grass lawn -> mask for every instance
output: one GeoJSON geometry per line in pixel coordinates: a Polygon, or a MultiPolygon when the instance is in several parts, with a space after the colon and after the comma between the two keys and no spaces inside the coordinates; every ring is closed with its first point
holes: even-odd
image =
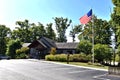
{"type": "MultiPolygon", "coordinates": [[[[104,69],[108,69],[108,66],[104,66],[97,63],[91,64],[93,63],[89,63],[77,62],[69,62],[69,64],[75,65],[88,67],[97,68],[104,69]]],[[[67,62],[59,62],[62,63],[67,64],[67,62]]]]}

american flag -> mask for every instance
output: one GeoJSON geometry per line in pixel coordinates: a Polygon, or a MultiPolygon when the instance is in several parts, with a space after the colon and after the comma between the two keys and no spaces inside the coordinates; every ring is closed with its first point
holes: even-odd
{"type": "Polygon", "coordinates": [[[87,14],[83,16],[79,19],[82,25],[83,24],[87,24],[92,18],[92,8],[87,14]]]}

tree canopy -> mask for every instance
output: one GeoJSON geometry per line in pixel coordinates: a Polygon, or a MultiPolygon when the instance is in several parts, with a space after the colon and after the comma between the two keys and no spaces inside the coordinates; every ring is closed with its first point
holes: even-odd
{"type": "Polygon", "coordinates": [[[61,18],[56,17],[54,18],[55,24],[55,25],[58,35],[57,41],[60,42],[67,42],[66,35],[65,36],[66,30],[70,25],[72,22],[72,20],[70,20],[67,18],[59,17],[61,18]]]}
{"type": "Polygon", "coordinates": [[[112,27],[114,28],[112,28],[114,31],[117,45],[118,47],[120,44],[120,1],[118,0],[112,0],[113,3],[115,7],[114,6],[114,11],[111,15],[111,22],[113,26],[112,27]]]}
{"type": "Polygon", "coordinates": [[[11,32],[10,28],[9,28],[4,25],[0,25],[0,54],[3,54],[3,56],[6,52],[6,48],[8,41],[7,43],[7,38],[10,36],[8,36],[11,32]]]}
{"type": "Polygon", "coordinates": [[[95,44],[99,43],[102,44],[106,44],[110,45],[111,43],[111,34],[112,36],[111,25],[109,24],[110,23],[105,20],[99,19],[95,16],[93,16],[93,20],[94,22],[93,23],[91,22],[85,25],[83,30],[81,30],[81,34],[79,35],[79,39],[82,40],[82,39],[85,40],[90,40],[88,41],[92,42],[93,33],[94,35],[94,40],[95,44]],[[92,26],[94,30],[94,34],[92,31],[92,26]]]}

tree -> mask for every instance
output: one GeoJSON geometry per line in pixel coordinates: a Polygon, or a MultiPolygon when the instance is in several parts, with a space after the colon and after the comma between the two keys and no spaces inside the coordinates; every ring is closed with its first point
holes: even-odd
{"type": "Polygon", "coordinates": [[[20,40],[10,40],[7,45],[7,50],[6,54],[12,58],[14,58],[12,59],[16,58],[16,50],[21,48],[22,46],[20,40]]]}
{"type": "Polygon", "coordinates": [[[47,24],[46,30],[46,34],[47,38],[49,38],[53,40],[56,40],[56,35],[53,29],[52,28],[52,23],[48,23],[50,24],[47,24]]]}
{"type": "Polygon", "coordinates": [[[111,36],[112,34],[111,27],[110,23],[105,20],[99,19],[98,20],[96,16],[93,16],[93,19],[94,23],[90,22],[86,25],[85,25],[83,30],[82,30],[80,35],[79,36],[80,41],[82,38],[86,40],[90,40],[88,41],[92,42],[92,35],[93,37],[92,26],[94,30],[94,40],[95,44],[99,44],[98,43],[102,44],[106,44],[110,45],[111,43],[111,36]]]}
{"type": "Polygon", "coordinates": [[[9,35],[11,31],[10,28],[9,28],[4,25],[0,25],[0,54],[3,54],[3,56],[6,52],[6,48],[7,42],[8,33],[9,35]]]}
{"type": "Polygon", "coordinates": [[[72,21],[73,20],[68,20],[68,18],[64,18],[62,17],[60,18],[56,17],[54,18],[55,24],[55,26],[58,34],[58,38],[57,41],[60,42],[66,42],[67,40],[65,35],[66,31],[66,30],[70,25],[72,21]]]}
{"type": "Polygon", "coordinates": [[[18,38],[16,39],[20,39],[21,42],[31,42],[31,37],[30,24],[28,20],[24,20],[26,21],[16,21],[16,25],[19,25],[21,27],[16,27],[17,30],[14,30],[12,34],[12,38],[14,39],[18,38]]]}
{"type": "Polygon", "coordinates": [[[118,47],[117,55],[118,53],[119,61],[118,59],[119,63],[119,67],[120,65],[120,44],[118,47]]]}
{"type": "MultiPolygon", "coordinates": [[[[115,39],[114,41],[115,45],[115,49],[118,48],[119,50],[120,42],[120,1],[118,0],[112,0],[112,1],[114,5],[114,9],[112,14],[111,15],[111,21],[110,21],[112,25],[112,29],[114,34],[116,35],[114,35],[115,39]]],[[[113,58],[114,56],[114,63],[115,61],[115,52],[113,58]]]]}
{"type": "Polygon", "coordinates": [[[52,28],[52,23],[48,24],[47,23],[47,27],[45,30],[45,26],[41,23],[39,21],[37,26],[35,23],[30,24],[32,23],[28,23],[30,22],[27,20],[23,21],[17,21],[16,24],[20,26],[15,28],[17,29],[15,30],[13,30],[12,35],[12,39],[19,39],[21,42],[28,43],[40,38],[40,37],[44,36],[52,39],[55,40],[55,36],[56,36],[53,29],[52,28]]]}
{"type": "Polygon", "coordinates": [[[82,30],[82,26],[80,25],[75,25],[73,29],[73,26],[71,32],[70,30],[70,35],[73,39],[73,42],[75,42],[76,33],[77,34],[79,34],[82,30]]]}
{"type": "Polygon", "coordinates": [[[80,43],[79,43],[77,48],[79,52],[82,52],[86,54],[91,54],[92,52],[91,53],[92,48],[92,44],[88,41],[86,40],[82,40],[84,41],[80,41],[80,43]]]}
{"type": "Polygon", "coordinates": [[[18,30],[14,30],[13,29],[11,38],[14,39],[20,39],[19,35],[20,37],[20,31],[18,30]]]}
{"type": "Polygon", "coordinates": [[[31,35],[33,36],[31,36],[32,40],[32,41],[37,39],[42,36],[46,36],[46,34],[45,27],[42,23],[38,22],[38,25],[34,24],[35,23],[31,24],[32,27],[30,29],[32,33],[31,35]]]}
{"type": "Polygon", "coordinates": [[[94,51],[95,55],[94,55],[96,60],[101,63],[105,62],[104,61],[104,60],[107,61],[111,61],[112,57],[111,49],[108,45],[102,44],[96,44],[94,47],[94,51]]]}
{"type": "Polygon", "coordinates": [[[113,30],[115,34],[116,46],[117,48],[120,44],[120,1],[118,0],[112,0],[112,1],[114,5],[114,10],[112,14],[111,15],[111,22],[113,26],[112,27],[113,30]]]}
{"type": "Polygon", "coordinates": [[[111,38],[112,34],[111,27],[110,23],[105,20],[99,19],[98,18],[95,22],[95,26],[97,26],[95,29],[95,43],[97,44],[98,43],[102,44],[106,44],[110,45],[111,43],[111,38]]]}

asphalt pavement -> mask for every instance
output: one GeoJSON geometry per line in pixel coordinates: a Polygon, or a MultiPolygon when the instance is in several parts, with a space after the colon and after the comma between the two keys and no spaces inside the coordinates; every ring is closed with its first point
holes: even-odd
{"type": "Polygon", "coordinates": [[[76,66],[63,64],[59,63],[52,62],[40,60],[30,59],[20,59],[18,60],[0,60],[0,80],[120,80],[120,76],[110,75],[107,73],[107,70],[97,69],[84,67],[80,67],[76,66]]]}

